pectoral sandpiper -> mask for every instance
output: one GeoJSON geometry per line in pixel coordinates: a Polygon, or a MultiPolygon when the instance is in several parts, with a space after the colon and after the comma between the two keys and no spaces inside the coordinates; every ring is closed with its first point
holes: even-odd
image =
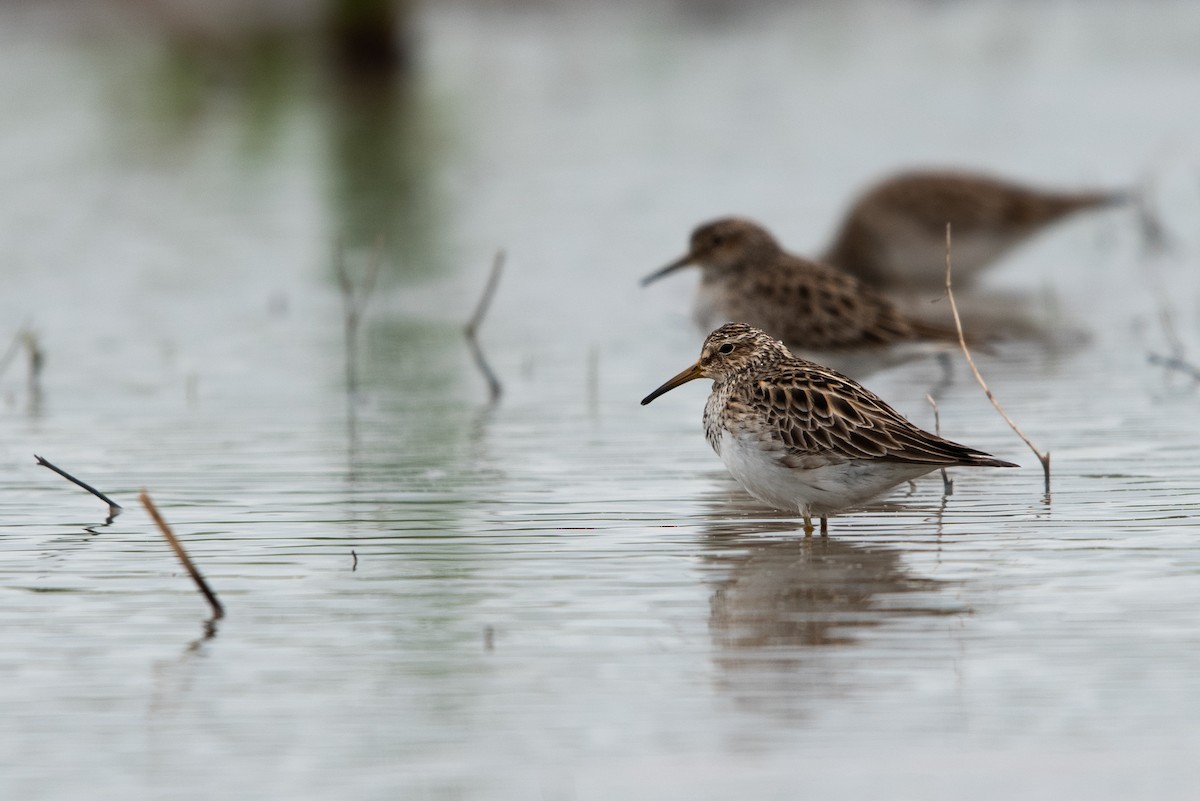
{"type": "Polygon", "coordinates": [[[781,342],[746,323],[729,323],[708,335],[698,361],[641,400],[643,405],[678,386],[701,377],[715,381],[703,415],[706,438],[737,481],[752,495],[772,507],[802,515],[806,533],[812,533],[812,516],[820,516],[822,534],[827,531],[828,515],[867,501],[900,484],[940,468],[963,466],[1011,467],[1015,465],[924,431],[910,422],[881,399],[850,378],[815,363],[794,357],[781,342]]]}

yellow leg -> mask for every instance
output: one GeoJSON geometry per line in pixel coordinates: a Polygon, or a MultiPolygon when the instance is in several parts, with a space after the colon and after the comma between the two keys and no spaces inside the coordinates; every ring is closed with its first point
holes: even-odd
{"type": "Polygon", "coordinates": [[[812,523],[811,515],[807,511],[802,512],[803,520],[803,529],[806,536],[811,536],[814,531],[814,527],[812,523]]]}

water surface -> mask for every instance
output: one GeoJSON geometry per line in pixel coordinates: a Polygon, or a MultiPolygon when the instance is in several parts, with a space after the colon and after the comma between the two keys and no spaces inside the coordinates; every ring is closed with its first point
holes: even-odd
{"type": "MultiPolygon", "coordinates": [[[[1197,350],[1197,138],[1195,8],[1117,3],[1012,8],[996,3],[760,9],[739,19],[669,9],[502,12],[449,3],[419,14],[420,66],[409,79],[356,94],[339,88],[301,46],[265,62],[183,52],[167,37],[87,29],[54,16],[0,9],[1,335],[34,329],[47,360],[35,395],[20,353],[0,377],[0,665],[6,798],[690,798],[1193,798],[1200,776],[1192,756],[1200,743],[1200,547],[1196,546],[1197,388],[1187,375],[1150,364],[1148,353],[1189,357],[1197,350]],[[695,222],[732,211],[763,219],[791,249],[816,252],[855,189],[885,170],[917,163],[977,165],[1052,185],[1123,185],[1147,177],[1171,247],[1153,251],[1129,211],[1076,220],[1012,255],[987,280],[1051,333],[1046,342],[1008,344],[979,362],[1006,408],[1054,458],[1052,496],[1044,497],[1040,470],[959,365],[938,395],[944,433],[1024,465],[1024,470],[959,472],[949,498],[935,476],[870,508],[834,519],[831,538],[803,539],[796,521],[756,507],[725,474],[699,431],[705,387],[693,383],[643,409],[636,401],[694,359],[701,339],[686,317],[692,276],[640,290],[637,279],[678,254],[695,222]],[[341,241],[353,274],[365,272],[382,229],[384,269],[361,331],[358,392],[348,396],[341,305],[332,254],[341,241]],[[510,257],[481,338],[505,393],[493,406],[460,335],[498,247],[510,257]],[[217,625],[135,499],[145,486],[228,607],[217,625]],[[104,489],[126,512],[102,529],[103,505],[32,462],[36,452],[104,489]]],[[[873,374],[866,383],[926,427],[936,363],[873,374]]]]}

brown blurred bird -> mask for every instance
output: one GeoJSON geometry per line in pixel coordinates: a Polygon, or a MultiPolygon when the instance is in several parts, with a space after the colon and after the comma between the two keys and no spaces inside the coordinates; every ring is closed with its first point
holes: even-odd
{"type": "Polygon", "coordinates": [[[749,219],[729,216],[700,225],[692,232],[688,253],[642,280],[644,285],[688,265],[698,266],[703,274],[695,298],[694,315],[701,328],[708,331],[727,321],[745,322],[784,341],[792,350],[824,360],[850,355],[883,354],[899,345],[917,345],[916,350],[957,342],[957,331],[902,314],[881,292],[838,269],[786,253],[768,231],[749,219]]]}
{"type": "Polygon", "coordinates": [[[1057,221],[1078,211],[1119,204],[1131,198],[1130,193],[1111,191],[1058,192],[1042,190],[985,175],[952,171],[913,171],[892,176],[864,191],[848,210],[834,239],[821,259],[877,287],[908,289],[938,288],[944,285],[946,224],[952,225],[954,284],[966,285],[997,258],[1057,221]]]}

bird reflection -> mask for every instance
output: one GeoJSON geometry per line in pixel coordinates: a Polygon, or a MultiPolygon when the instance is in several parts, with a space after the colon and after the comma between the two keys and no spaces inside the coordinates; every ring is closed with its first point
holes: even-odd
{"type": "Polygon", "coordinates": [[[790,646],[848,645],[857,641],[856,629],[877,626],[892,616],[911,614],[944,614],[946,609],[925,609],[879,605],[877,595],[940,590],[940,582],[911,575],[902,564],[900,550],[865,546],[839,538],[795,536],[795,523],[755,522],[753,534],[787,530],[790,535],[779,538],[743,538],[717,533],[709,544],[718,549],[710,558],[731,568],[726,578],[717,584],[711,600],[710,627],[720,648],[728,650],[790,646]]]}
{"type": "Polygon", "coordinates": [[[871,647],[867,632],[890,622],[923,617],[967,615],[968,609],[945,601],[947,582],[915,575],[905,566],[903,549],[836,537],[804,537],[796,519],[771,516],[752,508],[749,502],[727,500],[720,505],[717,519],[707,526],[707,563],[715,568],[709,622],[721,685],[736,699],[774,713],[785,712],[793,706],[841,694],[848,683],[871,683],[869,650],[850,660],[843,658],[846,649],[871,647]]]}

